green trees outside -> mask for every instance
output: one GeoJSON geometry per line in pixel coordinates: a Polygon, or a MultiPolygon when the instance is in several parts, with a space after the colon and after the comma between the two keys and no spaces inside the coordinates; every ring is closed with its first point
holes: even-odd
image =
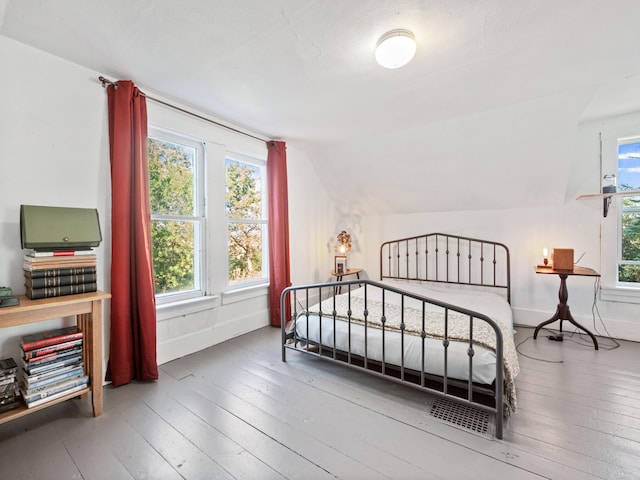
{"type": "Polygon", "coordinates": [[[250,165],[227,159],[226,166],[226,212],[228,220],[229,278],[230,284],[248,280],[262,278],[262,238],[263,232],[261,190],[261,186],[258,169],[250,165]]]}
{"type": "Polygon", "coordinates": [[[194,149],[152,138],[148,138],[148,147],[150,206],[152,214],[169,216],[165,219],[152,219],[151,230],[156,294],[167,293],[194,289],[195,260],[194,253],[195,222],[169,218],[173,216],[193,216],[195,208],[194,201],[194,163],[195,153],[194,149]]]}
{"type": "MultiPolygon", "coordinates": [[[[623,211],[622,216],[622,232],[621,259],[628,261],[640,261],[640,197],[623,197],[622,202],[623,211]]],[[[619,265],[618,277],[620,282],[631,282],[640,283],[640,266],[636,265],[619,265]]],[[[625,190],[624,185],[620,190],[625,190]]]]}
{"type": "MultiPolygon", "coordinates": [[[[196,243],[199,236],[199,223],[196,218],[195,172],[196,152],[194,148],[150,137],[148,141],[148,161],[151,215],[151,230],[156,294],[190,291],[196,288],[196,243]]],[[[247,164],[227,159],[226,166],[226,212],[228,220],[228,234],[229,282],[234,283],[262,277],[262,241],[264,222],[262,218],[262,203],[260,169],[247,164]]]]}

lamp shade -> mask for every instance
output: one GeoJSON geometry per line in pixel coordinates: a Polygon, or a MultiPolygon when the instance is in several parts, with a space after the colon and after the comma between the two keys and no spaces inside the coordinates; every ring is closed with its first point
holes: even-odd
{"type": "Polygon", "coordinates": [[[338,242],[335,247],[335,251],[344,254],[350,252],[352,244],[351,243],[351,236],[344,230],[342,230],[337,237],[338,242]]]}
{"type": "Polygon", "coordinates": [[[403,29],[396,29],[388,32],[381,36],[377,43],[375,55],[376,61],[382,66],[386,68],[393,69],[406,65],[414,57],[416,50],[416,44],[414,35],[411,31],[403,29]]]}

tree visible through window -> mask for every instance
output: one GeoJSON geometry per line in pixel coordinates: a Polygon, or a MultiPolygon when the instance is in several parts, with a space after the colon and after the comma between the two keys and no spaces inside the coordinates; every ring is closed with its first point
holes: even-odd
{"type": "MultiPolygon", "coordinates": [[[[620,256],[618,264],[618,282],[640,284],[640,195],[631,195],[622,197],[621,202],[620,237],[620,256]]],[[[620,141],[618,147],[618,165],[619,191],[632,190],[640,190],[640,139],[636,138],[625,141],[620,141]]]]}
{"type": "Polygon", "coordinates": [[[198,173],[198,163],[202,161],[202,145],[188,140],[168,140],[164,138],[148,137],[148,152],[150,189],[151,229],[156,295],[160,294],[192,292],[200,290],[202,261],[201,234],[204,222],[202,189],[198,187],[200,181],[198,173]]]}
{"type": "Polygon", "coordinates": [[[232,159],[226,159],[226,210],[228,226],[228,259],[229,269],[228,276],[230,284],[266,279],[265,255],[266,229],[263,177],[263,166],[239,161],[232,159]]]}

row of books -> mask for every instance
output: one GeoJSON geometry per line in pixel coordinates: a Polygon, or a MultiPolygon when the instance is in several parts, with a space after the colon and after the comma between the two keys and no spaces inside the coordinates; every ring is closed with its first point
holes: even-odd
{"type": "Polygon", "coordinates": [[[82,356],[83,333],[76,326],[72,326],[24,336],[21,342],[23,379],[20,390],[24,403],[30,408],[52,400],[86,388],[88,384],[88,377],[84,372],[84,367],[82,356]]]}
{"type": "Polygon", "coordinates": [[[17,373],[18,369],[16,362],[13,358],[8,358],[4,359],[0,359],[0,413],[2,413],[16,408],[20,406],[20,393],[18,387],[17,373]]]}
{"type": "Polygon", "coordinates": [[[47,251],[33,250],[24,255],[23,264],[26,292],[26,296],[31,299],[40,299],[82,293],[95,292],[97,288],[97,257],[92,249],[85,250],[68,250],[64,251],[52,250],[47,251]]]}

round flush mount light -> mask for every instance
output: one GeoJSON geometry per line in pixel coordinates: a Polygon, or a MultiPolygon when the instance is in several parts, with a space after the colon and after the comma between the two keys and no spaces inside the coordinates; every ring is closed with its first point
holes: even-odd
{"type": "Polygon", "coordinates": [[[414,57],[416,50],[415,36],[411,31],[404,29],[396,29],[388,32],[381,36],[377,43],[375,54],[376,61],[382,66],[386,68],[393,69],[401,67],[407,64],[414,57]]]}

